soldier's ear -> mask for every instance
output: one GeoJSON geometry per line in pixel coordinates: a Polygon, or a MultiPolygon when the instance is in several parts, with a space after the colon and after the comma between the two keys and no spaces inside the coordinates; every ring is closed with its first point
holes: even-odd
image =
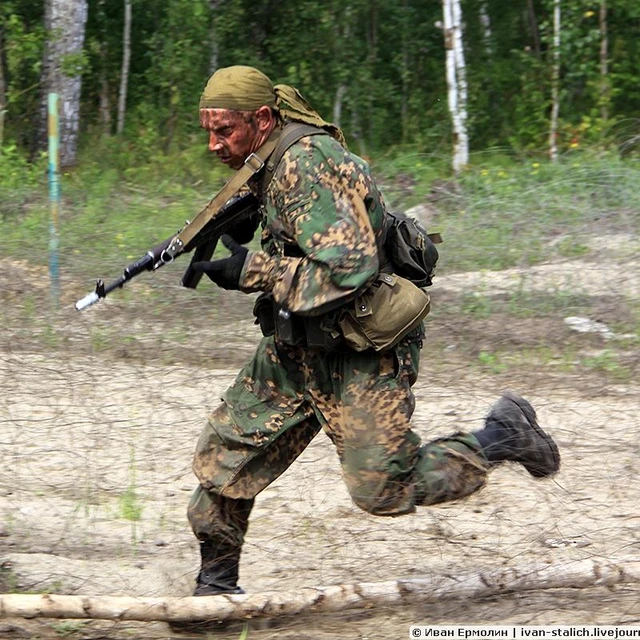
{"type": "Polygon", "coordinates": [[[267,131],[272,126],[275,121],[275,116],[273,111],[271,107],[264,105],[255,111],[255,120],[257,124],[259,131],[267,131]]]}

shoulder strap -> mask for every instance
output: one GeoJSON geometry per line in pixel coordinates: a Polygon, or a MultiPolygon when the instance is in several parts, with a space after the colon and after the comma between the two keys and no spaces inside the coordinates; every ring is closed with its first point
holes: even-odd
{"type": "Polygon", "coordinates": [[[280,139],[280,131],[275,130],[263,145],[246,159],[243,165],[223,187],[197,215],[192,221],[186,224],[183,228],[172,240],[163,254],[166,259],[170,260],[183,251],[186,246],[191,242],[210,220],[214,218],[229,200],[233,196],[245,185],[252,176],[261,171],[276,148],[280,139]]]}
{"type": "Polygon", "coordinates": [[[292,121],[285,125],[275,148],[273,152],[266,163],[265,169],[262,181],[262,193],[264,194],[270,183],[277,166],[287,150],[303,137],[315,135],[329,135],[329,133],[323,129],[300,122],[292,121]]]}

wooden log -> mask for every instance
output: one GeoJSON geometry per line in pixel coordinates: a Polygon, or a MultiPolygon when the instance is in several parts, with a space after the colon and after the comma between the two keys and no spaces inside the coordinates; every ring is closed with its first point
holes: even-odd
{"type": "Polygon", "coordinates": [[[452,575],[440,575],[375,583],[358,583],[299,589],[294,591],[238,595],[220,595],[212,597],[185,597],[179,598],[58,595],[0,594],[0,617],[127,620],[146,621],[178,621],[187,622],[245,620],[250,618],[288,616],[302,613],[331,612],[361,608],[441,601],[447,599],[469,599],[513,592],[560,588],[582,588],[640,583],[640,561],[621,564],[603,561],[584,560],[564,564],[506,568],[452,575]]]}

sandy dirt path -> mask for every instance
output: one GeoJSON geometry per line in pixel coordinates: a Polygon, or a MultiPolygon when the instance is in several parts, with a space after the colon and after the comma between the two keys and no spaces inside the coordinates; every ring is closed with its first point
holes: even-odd
{"type": "MultiPolygon", "coordinates": [[[[50,356],[16,351],[2,354],[0,417],[0,560],[17,579],[16,589],[76,594],[189,596],[197,566],[197,547],[186,522],[185,509],[194,481],[190,468],[192,450],[206,414],[235,376],[235,371],[137,363],[97,356],[50,356]]],[[[487,488],[463,502],[420,511],[397,519],[380,519],[359,511],[348,498],[331,443],[321,433],[290,470],[259,496],[252,517],[241,569],[241,584],[250,592],[294,589],[298,587],[445,574],[543,562],[561,567],[576,560],[601,558],[620,563],[637,559],[640,546],[640,490],[637,434],[640,387],[634,383],[595,387],[566,377],[526,391],[545,426],[560,443],[563,470],[552,480],[534,481],[518,466],[503,466],[492,473],[487,488]]],[[[518,594],[477,602],[446,602],[428,607],[347,614],[287,622],[278,629],[251,630],[250,638],[406,638],[410,623],[615,623],[640,621],[640,591],[637,587],[518,594]]],[[[500,390],[495,379],[461,367],[429,372],[427,360],[417,386],[416,430],[426,439],[458,429],[475,429],[500,390]]],[[[170,637],[166,624],[75,623],[72,637],[170,637]]],[[[52,628],[42,623],[0,620],[0,637],[40,637],[52,628]]]]}

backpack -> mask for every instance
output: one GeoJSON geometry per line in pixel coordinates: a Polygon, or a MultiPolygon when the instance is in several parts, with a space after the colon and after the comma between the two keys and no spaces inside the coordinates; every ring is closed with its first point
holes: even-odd
{"type": "Polygon", "coordinates": [[[385,223],[385,236],[383,246],[396,274],[411,281],[420,288],[431,286],[439,254],[435,245],[441,243],[442,239],[439,233],[429,233],[413,218],[402,213],[394,212],[387,212],[385,223]]]}

